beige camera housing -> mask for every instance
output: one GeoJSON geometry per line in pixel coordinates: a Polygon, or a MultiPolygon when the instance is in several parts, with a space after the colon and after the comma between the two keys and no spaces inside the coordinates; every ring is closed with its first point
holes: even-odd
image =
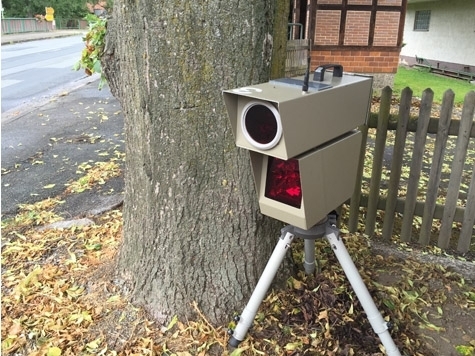
{"type": "MultiPolygon", "coordinates": [[[[316,147],[341,135],[365,123],[369,106],[372,81],[370,77],[345,74],[341,77],[332,77],[329,81],[317,82],[311,82],[308,91],[303,94],[301,85],[289,84],[285,80],[281,81],[277,80],[266,83],[229,90],[223,92],[225,102],[237,146],[253,151],[283,159],[289,159],[316,147]],[[262,105],[274,111],[280,136],[277,141],[265,147],[250,139],[243,125],[248,110],[251,105],[262,105]]],[[[303,77],[291,78],[290,82],[303,83],[303,77]]]]}
{"type": "Polygon", "coordinates": [[[235,138],[236,146],[250,150],[251,161],[261,213],[302,229],[309,229],[322,220],[333,210],[350,198],[355,186],[359,155],[362,142],[362,134],[355,128],[365,124],[369,108],[372,85],[372,77],[344,74],[340,77],[333,77],[323,81],[311,81],[307,92],[302,91],[303,77],[279,79],[262,84],[224,91],[223,94],[235,138]],[[298,208],[268,197],[265,192],[269,170],[269,156],[284,160],[297,159],[300,175],[301,203],[298,208]],[[267,136],[261,133],[263,128],[268,129],[271,133],[267,136]]]}

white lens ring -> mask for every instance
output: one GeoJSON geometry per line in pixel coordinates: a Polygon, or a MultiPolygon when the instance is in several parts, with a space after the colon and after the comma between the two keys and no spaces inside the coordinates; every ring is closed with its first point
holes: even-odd
{"type": "Polygon", "coordinates": [[[282,136],[282,129],[281,118],[279,113],[275,107],[271,104],[267,102],[261,101],[249,101],[244,107],[242,111],[241,118],[241,129],[243,134],[249,143],[250,143],[255,147],[261,150],[268,150],[276,146],[280,140],[282,136]],[[270,142],[264,143],[257,142],[248,131],[246,124],[246,119],[248,111],[255,106],[263,106],[271,111],[275,119],[277,127],[276,132],[274,138],[270,142]]]}

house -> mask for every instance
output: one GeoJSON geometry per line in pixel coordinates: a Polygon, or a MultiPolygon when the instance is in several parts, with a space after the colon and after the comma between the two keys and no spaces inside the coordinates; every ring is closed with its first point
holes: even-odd
{"type": "Polygon", "coordinates": [[[91,3],[86,3],[86,4],[88,8],[89,12],[93,13],[97,16],[105,16],[107,13],[107,9],[106,11],[107,5],[107,1],[103,0],[98,0],[97,2],[93,4],[91,3]]]}
{"type": "Polygon", "coordinates": [[[454,73],[464,72],[475,75],[475,0],[409,0],[407,6],[406,21],[404,29],[404,43],[400,57],[401,62],[409,65],[420,64],[425,65],[440,71],[450,71],[454,73]]]}
{"type": "Polygon", "coordinates": [[[345,71],[372,75],[374,79],[374,88],[382,88],[387,85],[392,86],[394,75],[398,69],[400,52],[403,42],[403,37],[407,0],[293,0],[292,9],[292,23],[302,24],[304,28],[304,37],[311,41],[311,65],[313,69],[322,64],[329,63],[342,64],[345,71]]]}

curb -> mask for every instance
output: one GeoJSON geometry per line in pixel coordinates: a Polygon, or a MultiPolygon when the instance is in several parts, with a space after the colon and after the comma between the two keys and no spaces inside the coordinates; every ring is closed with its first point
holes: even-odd
{"type": "Polygon", "coordinates": [[[77,80],[69,84],[58,89],[54,92],[47,98],[40,99],[34,103],[30,102],[25,103],[10,110],[4,112],[1,116],[1,125],[14,121],[57,99],[59,97],[63,96],[68,95],[72,92],[81,88],[89,84],[96,82],[100,79],[100,74],[96,74],[77,80]]]}
{"type": "Polygon", "coordinates": [[[42,33],[35,32],[27,33],[11,34],[1,35],[1,46],[14,44],[39,40],[68,37],[72,36],[83,35],[87,34],[87,30],[77,30],[76,32],[72,32],[68,33],[64,32],[65,31],[54,33],[56,32],[40,32],[42,33]],[[38,33],[38,37],[34,36],[38,33]]]}

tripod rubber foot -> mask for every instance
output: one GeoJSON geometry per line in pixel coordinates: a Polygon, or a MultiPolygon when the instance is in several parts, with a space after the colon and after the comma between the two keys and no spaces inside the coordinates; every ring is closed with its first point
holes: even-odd
{"type": "Polygon", "coordinates": [[[239,340],[235,338],[232,336],[231,336],[228,342],[228,345],[234,348],[237,348],[239,344],[242,340],[239,340]]]}

